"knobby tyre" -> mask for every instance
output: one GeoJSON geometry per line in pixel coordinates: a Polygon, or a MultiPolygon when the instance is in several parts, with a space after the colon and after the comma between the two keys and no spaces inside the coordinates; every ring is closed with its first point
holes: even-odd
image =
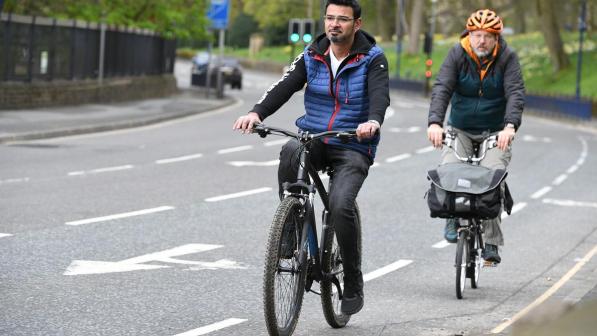
{"type": "Polygon", "coordinates": [[[300,240],[304,219],[301,202],[293,197],[287,197],[280,204],[276,212],[270,229],[266,252],[263,289],[264,297],[264,312],[266,325],[270,335],[291,335],[296,327],[301,310],[307,273],[307,257],[306,244],[301,244],[300,240]],[[303,260],[298,260],[301,247],[305,250],[303,260]]]}
{"type": "MultiPolygon", "coordinates": [[[[336,287],[331,280],[323,279],[320,284],[321,288],[321,301],[324,315],[327,322],[332,328],[341,328],[345,326],[350,319],[350,315],[342,314],[340,309],[341,303],[336,287]]],[[[323,248],[324,252],[322,260],[322,267],[323,273],[332,273],[336,275],[340,283],[343,283],[343,268],[342,259],[335,232],[331,227],[326,237],[323,248]]],[[[358,206],[355,202],[355,224],[357,232],[357,246],[359,251],[361,251],[361,220],[358,206]]]]}
{"type": "Polygon", "coordinates": [[[456,286],[456,295],[458,299],[462,299],[466,281],[467,270],[468,252],[468,230],[462,230],[459,234],[457,245],[456,257],[455,261],[456,277],[455,288],[456,286]]]}

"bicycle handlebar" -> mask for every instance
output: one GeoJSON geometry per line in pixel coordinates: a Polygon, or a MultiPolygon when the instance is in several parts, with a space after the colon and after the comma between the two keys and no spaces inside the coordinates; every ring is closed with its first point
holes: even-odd
{"type": "Polygon", "coordinates": [[[342,142],[346,142],[350,139],[356,137],[356,130],[354,129],[334,131],[326,131],[318,133],[311,133],[302,131],[298,132],[291,131],[281,128],[270,126],[261,123],[253,126],[253,132],[258,133],[260,137],[264,138],[270,134],[277,134],[286,136],[291,137],[303,142],[312,140],[324,137],[334,137],[339,138],[342,142]]]}
{"type": "Polygon", "coordinates": [[[443,132],[443,138],[442,143],[448,147],[453,149],[453,153],[456,158],[462,162],[475,163],[479,162],[483,160],[488,150],[497,147],[497,136],[496,134],[486,137],[483,141],[479,146],[479,151],[478,155],[463,157],[458,154],[458,144],[456,134],[453,132],[443,132]]]}

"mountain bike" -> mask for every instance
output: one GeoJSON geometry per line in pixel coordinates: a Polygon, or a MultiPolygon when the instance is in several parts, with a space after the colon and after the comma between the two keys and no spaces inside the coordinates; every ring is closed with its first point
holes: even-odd
{"type": "MultiPolygon", "coordinates": [[[[329,221],[329,200],[327,191],[318,173],[310,163],[310,144],[315,140],[327,137],[335,137],[346,143],[357,135],[354,130],[330,131],[314,134],[303,132],[296,133],[284,129],[258,124],[252,130],[263,138],[273,134],[297,139],[301,145],[299,149],[299,165],[296,182],[283,182],[282,187],[284,196],[275,213],[270,229],[265,258],[263,293],[265,322],[270,335],[291,335],[296,327],[300,313],[305,292],[311,292],[321,296],[321,303],[326,321],[333,328],[345,327],[351,316],[342,314],[340,308],[343,290],[343,263],[334,228],[329,221]],[[317,192],[323,205],[321,221],[321,239],[318,244],[316,219],[314,203],[317,192]],[[312,288],[314,282],[319,282],[320,293],[312,288]]],[[[354,209],[355,214],[359,251],[361,244],[361,226],[359,210],[356,202],[354,209]]],[[[329,176],[328,191],[333,182],[333,171],[328,166],[325,170],[329,176]]]]}
{"type": "MultiPolygon", "coordinates": [[[[455,262],[456,275],[455,282],[456,295],[458,299],[462,299],[465,288],[466,278],[470,279],[472,289],[478,288],[480,272],[483,267],[495,267],[496,263],[486,262],[482,259],[482,252],[485,246],[483,239],[483,219],[479,217],[473,216],[465,218],[455,218],[458,224],[457,230],[458,234],[455,262]]],[[[497,146],[497,135],[488,136],[480,143],[473,143],[473,154],[468,156],[460,156],[458,153],[458,143],[456,134],[452,131],[447,131],[445,135],[443,143],[453,150],[455,157],[463,163],[478,166],[485,157],[488,150],[497,146]]],[[[500,182],[505,178],[505,174],[499,181],[500,182]]]]}

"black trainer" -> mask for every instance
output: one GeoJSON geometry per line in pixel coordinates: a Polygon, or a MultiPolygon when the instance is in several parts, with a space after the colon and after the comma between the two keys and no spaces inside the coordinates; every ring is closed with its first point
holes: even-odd
{"type": "Polygon", "coordinates": [[[492,262],[495,263],[499,263],[501,262],[501,258],[498,253],[498,247],[495,245],[489,244],[485,244],[485,247],[482,253],[482,258],[486,261],[492,262]]]}
{"type": "Polygon", "coordinates": [[[357,279],[348,278],[347,280],[346,274],[344,280],[344,289],[343,296],[341,304],[341,313],[348,315],[352,315],[357,313],[363,308],[364,302],[363,284],[362,277],[359,272],[359,276],[352,277],[357,279]]]}

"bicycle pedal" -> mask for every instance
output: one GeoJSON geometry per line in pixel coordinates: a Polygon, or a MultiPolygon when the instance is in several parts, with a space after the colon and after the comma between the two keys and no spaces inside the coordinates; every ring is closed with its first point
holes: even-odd
{"type": "Polygon", "coordinates": [[[498,263],[490,261],[484,261],[483,266],[484,267],[497,267],[498,265],[498,263]]]}

